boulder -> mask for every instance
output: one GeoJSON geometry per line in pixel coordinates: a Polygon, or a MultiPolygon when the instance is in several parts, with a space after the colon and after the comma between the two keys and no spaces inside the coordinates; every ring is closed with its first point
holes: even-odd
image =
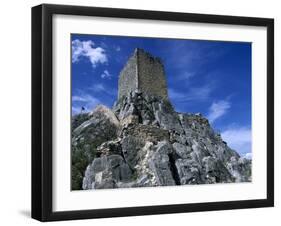
{"type": "Polygon", "coordinates": [[[180,184],[184,185],[185,184],[198,184],[202,183],[200,176],[200,167],[198,163],[192,160],[188,159],[180,159],[176,160],[175,164],[177,168],[178,174],[180,180],[180,184]]]}
{"type": "Polygon", "coordinates": [[[170,165],[169,156],[166,154],[162,154],[158,152],[156,152],[149,161],[149,165],[156,179],[157,183],[157,185],[166,186],[176,185],[170,168],[171,167],[170,165]]]}
{"type": "Polygon", "coordinates": [[[111,155],[107,156],[103,156],[98,158],[95,158],[91,165],[87,167],[83,181],[83,189],[102,188],[111,188],[116,187],[116,183],[122,181],[120,182],[125,182],[129,181],[132,175],[132,172],[128,165],[120,155],[111,155]]]}
{"type": "Polygon", "coordinates": [[[164,154],[162,155],[168,155],[172,153],[173,152],[172,145],[166,140],[162,141],[161,141],[156,144],[158,145],[155,145],[156,152],[160,154],[160,155],[164,154]]]}
{"type": "Polygon", "coordinates": [[[175,142],[174,144],[173,142],[173,147],[175,151],[179,157],[184,159],[185,158],[189,158],[190,156],[191,151],[192,153],[192,148],[189,146],[185,145],[175,142]]]}
{"type": "Polygon", "coordinates": [[[129,136],[124,137],[121,142],[122,150],[122,155],[123,155],[125,160],[131,168],[132,170],[136,164],[138,160],[138,153],[144,145],[144,142],[140,139],[134,136],[129,135],[129,136]]]}

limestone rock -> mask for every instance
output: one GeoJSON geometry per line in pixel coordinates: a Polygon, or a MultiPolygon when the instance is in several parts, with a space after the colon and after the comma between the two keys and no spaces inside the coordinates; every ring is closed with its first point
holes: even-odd
{"type": "Polygon", "coordinates": [[[83,181],[83,189],[120,188],[155,186],[167,186],[193,184],[232,183],[233,182],[246,182],[251,181],[251,161],[240,157],[238,153],[228,147],[226,143],[221,139],[220,135],[214,132],[209,123],[201,114],[190,114],[178,113],[174,111],[172,106],[168,101],[158,97],[152,97],[137,91],[135,91],[116,102],[113,111],[103,108],[93,113],[92,118],[84,122],[74,130],[77,137],[87,129],[94,125],[95,130],[99,130],[101,134],[104,132],[99,129],[113,128],[115,135],[97,146],[96,157],[91,164],[87,167],[83,181]],[[102,112],[102,116],[99,121],[94,117],[97,112],[102,112]],[[107,123],[110,123],[110,127],[102,127],[104,119],[107,123]]]}
{"type": "Polygon", "coordinates": [[[157,185],[166,186],[175,185],[175,181],[174,181],[172,173],[170,169],[170,164],[169,157],[167,154],[163,154],[156,152],[149,161],[149,164],[152,171],[155,176],[157,183],[157,185]]]}
{"type": "Polygon", "coordinates": [[[180,184],[199,184],[201,183],[200,172],[200,166],[196,161],[188,159],[177,159],[176,162],[177,171],[180,179],[180,184]]]}
{"type": "Polygon", "coordinates": [[[130,180],[132,173],[128,165],[120,155],[111,155],[95,158],[91,165],[88,166],[83,181],[83,189],[91,189],[108,188],[112,188],[116,187],[116,183],[122,181],[126,182],[130,180]]]}
{"type": "Polygon", "coordinates": [[[174,144],[173,142],[173,147],[175,151],[180,158],[189,158],[190,156],[190,152],[191,154],[192,148],[189,146],[185,145],[175,142],[174,144]]]}
{"type": "Polygon", "coordinates": [[[167,96],[166,80],[157,83],[154,76],[161,75],[161,79],[164,79],[164,72],[161,64],[157,59],[137,51],[122,71],[119,82],[118,99],[112,109],[99,105],[93,112],[74,116],[72,120],[72,173],[75,182],[75,187],[86,189],[127,188],[134,187],[165,186],[223,183],[244,182],[251,182],[251,160],[242,158],[223,141],[219,133],[214,131],[206,118],[199,113],[194,114],[188,113],[179,113],[175,111],[167,96]],[[135,60],[144,61],[148,64],[144,66],[135,60]]]}
{"type": "Polygon", "coordinates": [[[144,145],[144,142],[137,137],[135,137],[130,135],[123,138],[121,145],[122,145],[122,153],[126,161],[130,166],[132,168],[135,166],[138,160],[138,153],[144,145]]]}
{"type": "Polygon", "coordinates": [[[113,111],[106,107],[100,105],[92,112],[74,116],[72,122],[72,139],[71,143],[72,151],[72,190],[78,190],[82,188],[83,179],[87,165],[91,163],[97,155],[97,147],[104,142],[112,140],[117,138],[119,129],[119,121],[115,115],[113,111]]]}

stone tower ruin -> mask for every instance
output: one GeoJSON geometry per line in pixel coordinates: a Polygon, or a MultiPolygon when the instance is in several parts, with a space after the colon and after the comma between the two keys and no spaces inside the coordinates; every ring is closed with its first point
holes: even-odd
{"type": "Polygon", "coordinates": [[[131,92],[137,90],[146,94],[163,98],[168,98],[168,94],[167,89],[164,67],[159,57],[155,57],[141,49],[135,48],[133,55],[129,59],[124,67],[120,73],[119,77],[118,86],[118,99],[120,99],[124,96],[126,96],[131,92]]]}

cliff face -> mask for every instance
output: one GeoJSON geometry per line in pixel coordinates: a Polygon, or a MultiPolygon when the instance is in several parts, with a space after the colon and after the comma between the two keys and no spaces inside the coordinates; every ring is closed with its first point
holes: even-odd
{"type": "Polygon", "coordinates": [[[79,122],[73,118],[77,126],[72,130],[72,157],[81,152],[81,156],[88,159],[84,162],[85,172],[82,167],[73,171],[75,163],[72,158],[72,176],[79,175],[74,179],[77,183],[72,189],[93,189],[112,188],[179,185],[192,184],[202,184],[244,182],[251,181],[251,161],[240,157],[238,153],[227,146],[218,133],[214,132],[207,119],[198,114],[176,113],[169,101],[165,98],[148,95],[139,91],[132,91],[117,102],[112,109],[102,106],[97,107],[93,112],[81,118],[79,122]]]}

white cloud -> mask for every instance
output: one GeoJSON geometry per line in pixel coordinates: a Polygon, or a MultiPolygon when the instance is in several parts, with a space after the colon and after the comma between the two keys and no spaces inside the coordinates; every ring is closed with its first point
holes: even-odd
{"type": "Polygon", "coordinates": [[[207,117],[212,124],[215,120],[216,120],[222,116],[227,113],[227,112],[230,108],[230,102],[224,100],[220,100],[222,101],[215,102],[214,101],[209,109],[209,113],[207,117]]]}
{"type": "Polygon", "coordinates": [[[91,87],[91,91],[92,90],[95,92],[101,92],[106,91],[106,90],[105,86],[101,83],[96,83],[91,87]]]}
{"type": "Polygon", "coordinates": [[[89,89],[95,93],[102,93],[106,94],[110,96],[114,96],[117,91],[115,88],[110,88],[110,89],[101,83],[95,83],[94,85],[89,88],[89,89]]]}
{"type": "Polygon", "coordinates": [[[121,51],[121,47],[119,46],[118,46],[114,49],[118,52],[121,51]]]}
{"type": "Polygon", "coordinates": [[[191,70],[197,70],[201,67],[207,63],[208,63],[223,56],[227,51],[225,48],[221,48],[214,43],[211,44],[213,45],[203,45],[197,42],[191,42],[183,42],[182,43],[176,42],[172,42],[166,46],[166,50],[169,55],[168,61],[171,66],[180,69],[184,69],[188,68],[191,70]],[[179,53],[180,51],[181,55],[179,57],[179,53]]]}
{"type": "Polygon", "coordinates": [[[72,62],[74,63],[79,62],[80,58],[83,57],[87,57],[91,63],[93,67],[96,67],[98,63],[102,64],[107,62],[108,60],[107,56],[104,49],[100,47],[93,47],[95,46],[94,42],[90,41],[91,40],[85,41],[81,41],[78,39],[72,41],[72,62]]]}
{"type": "Polygon", "coordinates": [[[82,108],[81,107],[73,106],[72,107],[72,115],[75,115],[81,113],[82,108]]]}
{"type": "Polygon", "coordinates": [[[103,70],[105,71],[101,74],[101,78],[104,78],[102,79],[107,78],[109,79],[113,76],[107,71],[109,70],[103,70]]]}
{"type": "Polygon", "coordinates": [[[100,101],[96,98],[88,94],[84,94],[80,95],[76,95],[72,97],[72,101],[73,105],[72,112],[76,111],[81,111],[81,108],[84,107],[86,111],[92,111],[96,106],[96,105],[100,104],[100,101]]]}
{"type": "Polygon", "coordinates": [[[251,129],[250,129],[246,127],[235,127],[233,128],[229,128],[221,133],[222,139],[226,141],[228,145],[228,146],[235,150],[242,155],[244,155],[248,157],[250,157],[251,150],[252,134],[251,129]]]}
{"type": "Polygon", "coordinates": [[[209,84],[207,85],[205,85],[201,87],[192,87],[190,90],[190,91],[187,96],[188,100],[205,100],[210,97],[210,95],[213,90],[213,85],[209,84]]]}
{"type": "Polygon", "coordinates": [[[246,155],[245,153],[243,157],[248,159],[252,159],[252,153],[246,153],[246,155]]]}
{"type": "Polygon", "coordinates": [[[178,101],[185,98],[185,97],[184,93],[179,92],[174,89],[171,88],[168,90],[169,96],[172,100],[178,101]]]}
{"type": "Polygon", "coordinates": [[[190,79],[195,76],[195,73],[189,72],[185,71],[187,72],[183,72],[183,73],[178,75],[175,77],[177,80],[184,81],[185,80],[186,81],[190,79]]]}
{"type": "Polygon", "coordinates": [[[184,103],[184,102],[193,101],[203,101],[208,99],[214,89],[214,84],[210,83],[211,84],[207,84],[200,87],[193,87],[189,88],[186,92],[179,92],[175,90],[170,88],[168,91],[169,91],[169,96],[173,102],[184,103]]]}

